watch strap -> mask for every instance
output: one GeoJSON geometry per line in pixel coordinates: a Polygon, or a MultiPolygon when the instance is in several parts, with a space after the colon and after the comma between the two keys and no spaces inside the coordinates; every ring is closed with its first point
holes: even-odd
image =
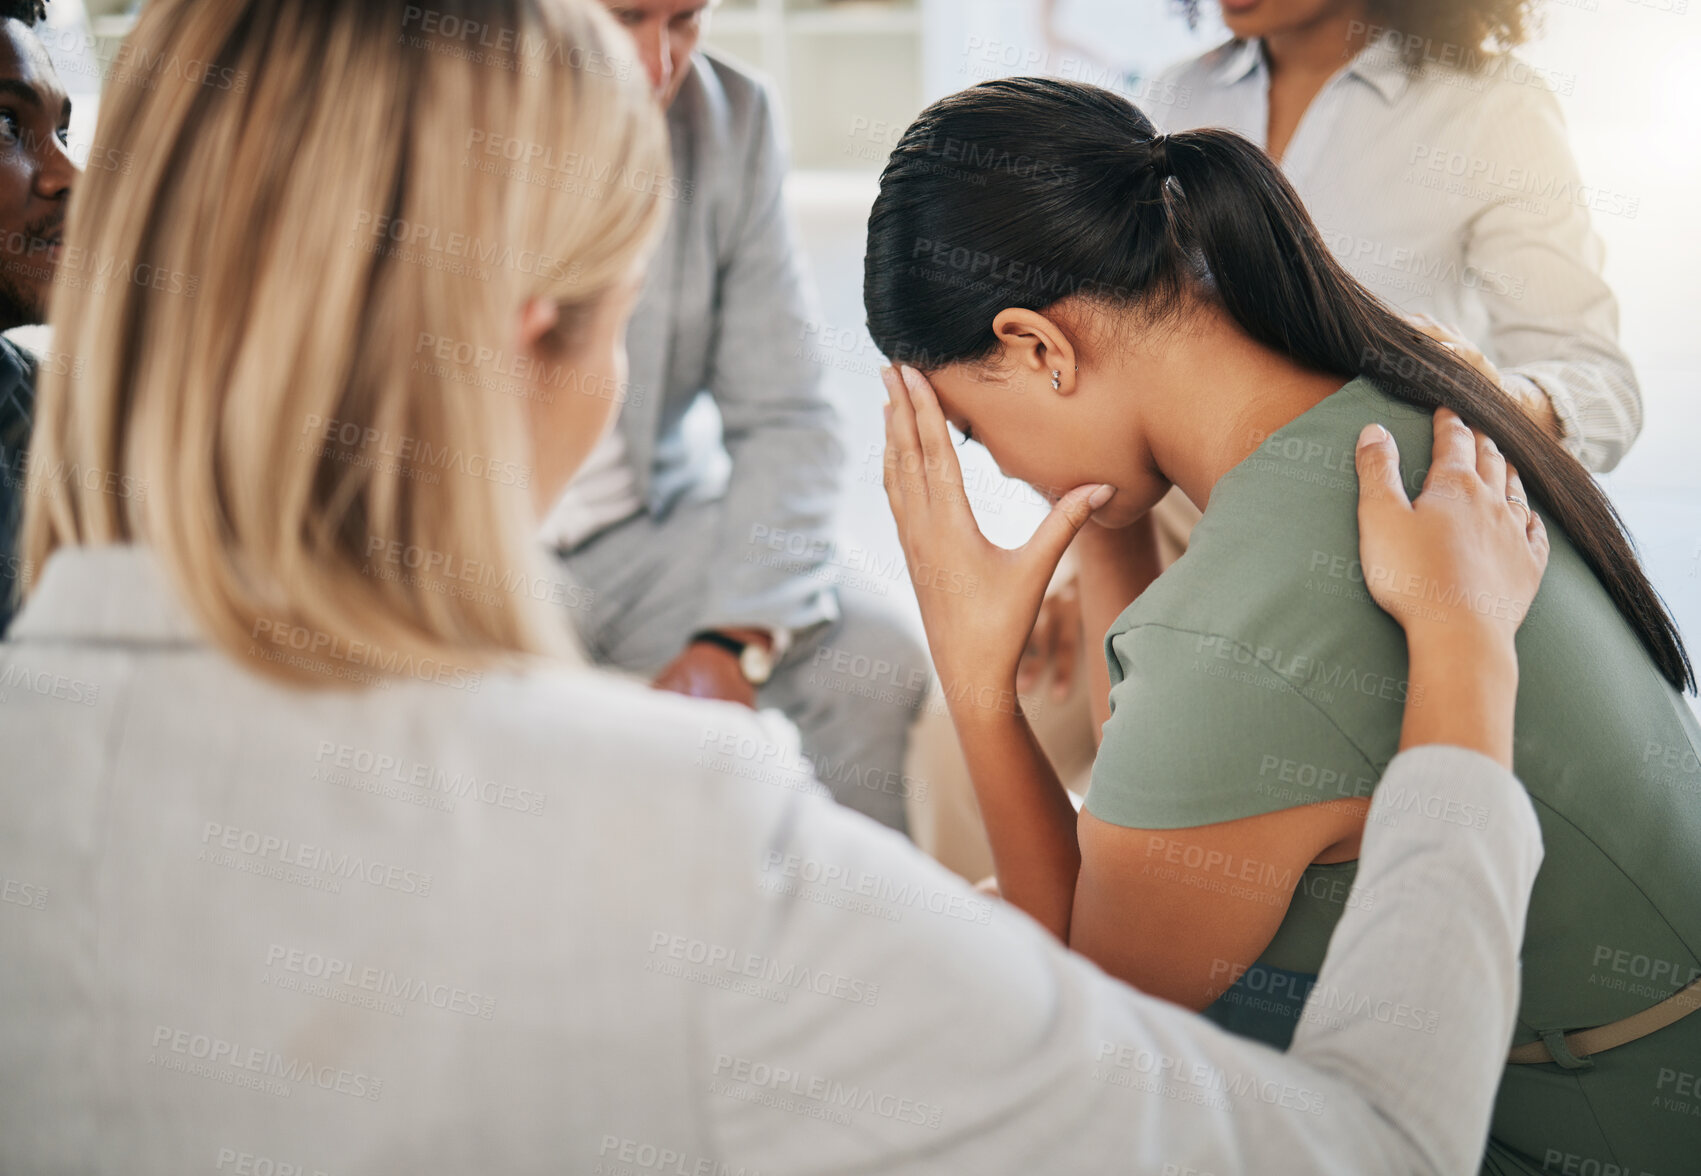
{"type": "Polygon", "coordinates": [[[731,653],[736,657],[741,656],[748,643],[739,640],[724,633],[712,630],[706,630],[693,635],[690,643],[708,643],[719,647],[731,653]]]}

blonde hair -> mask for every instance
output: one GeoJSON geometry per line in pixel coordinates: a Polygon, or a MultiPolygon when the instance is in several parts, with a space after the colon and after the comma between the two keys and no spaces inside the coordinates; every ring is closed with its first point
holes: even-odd
{"type": "Polygon", "coordinates": [[[525,405],[498,376],[524,364],[491,348],[516,336],[521,306],[544,297],[562,308],[552,342],[564,348],[609,290],[626,279],[659,222],[667,176],[665,126],[623,34],[592,0],[151,0],[125,48],[126,71],[108,80],[94,153],[123,165],[89,172],[73,203],[51,316],[62,361],[47,365],[32,451],[24,549],[34,570],[59,546],[146,542],[213,640],[268,673],[301,683],[465,675],[464,667],[571,650],[560,593],[536,544],[525,405]]]}

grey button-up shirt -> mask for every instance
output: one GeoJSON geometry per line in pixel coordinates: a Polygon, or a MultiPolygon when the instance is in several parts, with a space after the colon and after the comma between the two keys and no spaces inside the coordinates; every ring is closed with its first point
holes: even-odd
{"type": "MultiPolygon", "coordinates": [[[[667,113],[674,177],[660,192],[669,209],[666,232],[651,260],[627,336],[631,375],[618,422],[634,483],[607,492],[661,517],[682,497],[721,497],[720,529],[700,627],[756,627],[793,631],[838,616],[836,598],[817,573],[829,555],[844,456],[835,412],[807,343],[819,325],[811,286],[782,192],[787,163],[772,102],[760,81],[710,52],[699,52],[667,113]],[[688,426],[687,410],[705,396],[719,417],[721,441],[688,426]],[[764,540],[775,534],[790,536],[804,556],[775,567],[764,540]]],[[[589,513],[597,526],[617,521],[626,511],[619,501],[594,503],[589,513]]],[[[546,542],[577,542],[584,534],[572,526],[545,531],[546,542]]],[[[595,491],[582,485],[565,496],[595,499],[595,491]]]]}

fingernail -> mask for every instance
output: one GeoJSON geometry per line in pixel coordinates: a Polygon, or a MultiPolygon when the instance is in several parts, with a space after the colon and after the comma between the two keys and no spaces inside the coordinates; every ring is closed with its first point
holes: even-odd
{"type": "Polygon", "coordinates": [[[1356,445],[1361,448],[1390,438],[1386,429],[1378,423],[1373,422],[1362,429],[1356,445]]]}
{"type": "Polygon", "coordinates": [[[913,391],[917,389],[921,379],[920,374],[912,367],[906,364],[901,367],[901,372],[904,383],[913,391]]]}
{"type": "Polygon", "coordinates": [[[1111,484],[1100,484],[1086,500],[1091,509],[1096,510],[1105,505],[1113,495],[1115,490],[1111,484]]]}

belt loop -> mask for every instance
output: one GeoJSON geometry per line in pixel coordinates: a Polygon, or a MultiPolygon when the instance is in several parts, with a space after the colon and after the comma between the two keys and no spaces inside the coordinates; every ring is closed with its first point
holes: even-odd
{"type": "Polygon", "coordinates": [[[1572,1052],[1566,1040],[1565,1031],[1558,1029],[1551,1029],[1539,1035],[1551,1055],[1553,1063],[1569,1070],[1585,1070],[1592,1069],[1594,1064],[1589,1056],[1579,1057],[1572,1052]]]}

